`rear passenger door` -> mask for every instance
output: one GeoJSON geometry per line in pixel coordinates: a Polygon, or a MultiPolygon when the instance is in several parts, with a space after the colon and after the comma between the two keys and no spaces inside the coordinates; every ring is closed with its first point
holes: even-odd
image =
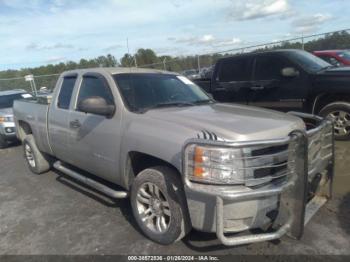
{"type": "Polygon", "coordinates": [[[213,97],[217,100],[221,102],[235,102],[239,103],[246,104],[248,99],[249,89],[251,85],[252,69],[252,60],[250,56],[242,56],[240,57],[227,58],[218,62],[216,75],[214,80],[214,84],[212,88],[213,97]]]}
{"type": "Polygon", "coordinates": [[[121,111],[116,104],[114,98],[110,83],[104,75],[97,73],[86,73],[80,77],[80,85],[77,89],[75,96],[76,98],[73,104],[72,110],[69,116],[69,139],[70,157],[68,161],[72,164],[93,174],[114,182],[117,177],[117,172],[119,156],[119,152],[121,133],[121,111]],[[101,97],[105,99],[109,105],[116,105],[116,112],[113,117],[108,118],[104,116],[81,112],[78,110],[78,106],[81,101],[86,98],[96,96],[101,97]]]}
{"type": "Polygon", "coordinates": [[[56,97],[57,97],[51,105],[48,117],[49,129],[49,133],[50,143],[53,151],[56,157],[63,160],[69,157],[70,150],[68,137],[69,131],[69,114],[72,102],[72,97],[77,78],[77,74],[73,74],[71,75],[67,75],[60,79],[58,83],[58,91],[56,97]]]}
{"type": "Polygon", "coordinates": [[[249,105],[258,106],[269,108],[282,111],[287,111],[294,110],[299,111],[303,109],[308,90],[308,81],[307,74],[297,65],[296,65],[283,56],[278,54],[261,54],[256,57],[254,63],[254,75],[251,87],[250,86],[249,105]],[[299,75],[294,77],[284,77],[282,74],[282,69],[294,67],[299,73],[299,75]]]}

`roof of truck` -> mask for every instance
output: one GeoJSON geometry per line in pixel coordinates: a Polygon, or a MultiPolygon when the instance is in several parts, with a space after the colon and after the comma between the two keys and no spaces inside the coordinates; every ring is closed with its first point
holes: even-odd
{"type": "Polygon", "coordinates": [[[306,52],[306,51],[298,49],[276,49],[274,50],[262,50],[250,52],[244,53],[239,53],[235,54],[225,57],[218,59],[221,60],[229,60],[233,58],[245,56],[257,56],[263,54],[283,53],[300,52],[306,52]]]}
{"type": "Polygon", "coordinates": [[[15,90],[10,90],[0,91],[0,96],[12,95],[16,94],[27,93],[25,90],[21,89],[13,89],[15,90]]]}
{"type": "Polygon", "coordinates": [[[169,74],[177,74],[177,73],[166,71],[154,69],[139,68],[131,67],[130,68],[124,67],[101,67],[97,68],[79,69],[74,70],[66,71],[62,74],[68,74],[94,72],[99,73],[106,72],[113,75],[113,74],[130,73],[150,73],[169,74]]]}

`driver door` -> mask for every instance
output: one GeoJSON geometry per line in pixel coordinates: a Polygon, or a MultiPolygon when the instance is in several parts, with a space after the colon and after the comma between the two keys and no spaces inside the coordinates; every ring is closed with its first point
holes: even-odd
{"type": "Polygon", "coordinates": [[[89,73],[83,75],[80,80],[80,86],[77,91],[75,105],[69,116],[69,145],[71,158],[69,159],[70,163],[80,168],[93,174],[104,178],[111,181],[115,181],[116,177],[116,172],[118,165],[120,141],[121,140],[120,123],[120,112],[116,112],[113,117],[107,118],[104,116],[81,112],[78,109],[78,105],[83,99],[96,96],[104,98],[110,106],[115,104],[111,88],[106,79],[103,75],[95,73],[89,73]]]}
{"type": "Polygon", "coordinates": [[[248,102],[249,105],[264,107],[281,111],[299,111],[303,110],[305,101],[307,96],[308,84],[307,86],[308,81],[307,76],[297,65],[295,65],[286,58],[277,54],[263,54],[257,56],[254,63],[254,69],[253,80],[250,87],[248,102]],[[282,69],[290,67],[292,67],[299,71],[299,76],[287,77],[282,76],[282,69]]]}

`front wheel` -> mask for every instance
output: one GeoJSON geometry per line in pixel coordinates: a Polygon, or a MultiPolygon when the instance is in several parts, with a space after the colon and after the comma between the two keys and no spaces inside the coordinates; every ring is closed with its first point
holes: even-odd
{"type": "Polygon", "coordinates": [[[178,175],[174,170],[164,166],[149,168],[142,171],[138,174],[133,183],[131,191],[131,202],[133,213],[137,223],[145,235],[154,241],[161,244],[166,245],[173,243],[181,239],[190,229],[190,220],[183,187],[178,175]]]}
{"type": "Polygon", "coordinates": [[[335,139],[338,140],[349,140],[350,138],[350,103],[342,102],[335,102],[325,106],[319,113],[320,116],[331,118],[334,122],[334,127],[335,125],[334,131],[335,139]]]}

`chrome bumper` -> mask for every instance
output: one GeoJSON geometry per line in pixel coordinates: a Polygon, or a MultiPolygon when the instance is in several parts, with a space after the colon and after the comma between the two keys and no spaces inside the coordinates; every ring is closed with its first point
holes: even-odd
{"type": "MultiPolygon", "coordinates": [[[[310,217],[307,204],[309,189],[310,178],[314,178],[318,174],[322,173],[327,182],[322,187],[323,192],[319,190],[315,193],[320,197],[330,198],[332,194],[332,185],[334,170],[334,143],[333,122],[318,117],[299,113],[292,113],[304,119],[315,121],[318,127],[305,132],[297,131],[292,132],[289,137],[284,139],[247,142],[231,142],[205,141],[197,139],[188,141],[184,148],[184,156],[186,153],[186,147],[192,144],[203,145],[214,145],[239,148],[269,146],[288,145],[294,141],[296,146],[295,171],[284,183],[258,189],[253,188],[248,191],[230,191],[227,186],[225,190],[208,190],[208,186],[190,181],[186,175],[184,175],[185,188],[186,192],[192,192],[216,198],[215,208],[211,211],[215,213],[215,227],[216,235],[224,245],[232,246],[276,239],[286,234],[294,238],[299,239],[303,235],[304,225],[310,217]],[[273,224],[275,231],[270,233],[250,234],[229,237],[225,235],[226,231],[224,227],[225,201],[237,203],[252,200],[264,199],[265,198],[274,197],[278,198],[278,216],[274,219],[273,224]],[[323,140],[326,136],[330,136],[331,146],[330,154],[324,155],[320,155],[323,148],[323,140]],[[323,132],[326,128],[329,132],[327,133],[323,132]],[[315,150],[316,144],[318,149],[315,150]],[[308,152],[312,152],[313,156],[308,152]]],[[[185,158],[183,162],[184,174],[186,173],[187,165],[185,158]]]]}

